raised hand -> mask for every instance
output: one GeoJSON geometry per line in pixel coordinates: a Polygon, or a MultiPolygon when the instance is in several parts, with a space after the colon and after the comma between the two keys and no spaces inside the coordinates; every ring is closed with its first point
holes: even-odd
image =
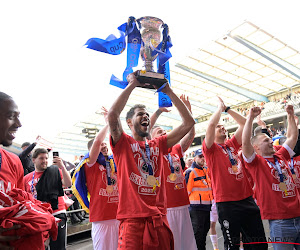
{"type": "Polygon", "coordinates": [[[181,101],[185,104],[189,111],[191,112],[191,105],[189,101],[189,97],[184,95],[183,93],[180,97],[181,101]]]}
{"type": "Polygon", "coordinates": [[[218,107],[222,109],[222,112],[224,112],[226,108],[226,105],[225,105],[223,100],[218,96],[217,97],[219,100],[218,107]]]}
{"type": "Polygon", "coordinates": [[[165,113],[172,111],[164,107],[160,107],[159,109],[162,113],[165,112],[167,112],[165,113]]]}
{"type": "Polygon", "coordinates": [[[286,105],[285,109],[288,114],[293,115],[294,115],[294,110],[293,105],[286,105]]]}
{"type": "Polygon", "coordinates": [[[35,142],[38,143],[41,138],[41,136],[39,134],[36,138],[35,142]]]}
{"type": "Polygon", "coordinates": [[[108,124],[108,111],[103,105],[101,109],[102,109],[101,115],[102,114],[103,115],[105,120],[106,124],[108,124]]]}
{"type": "Polygon", "coordinates": [[[54,156],[53,159],[53,165],[56,165],[60,168],[58,169],[63,169],[65,167],[63,161],[60,157],[56,156],[54,156]]]}
{"type": "Polygon", "coordinates": [[[128,74],[126,78],[129,84],[130,85],[134,85],[135,87],[138,86],[142,86],[142,84],[137,80],[136,76],[136,72],[134,72],[129,74],[128,74]]]}
{"type": "Polygon", "coordinates": [[[250,110],[249,114],[250,118],[254,118],[253,119],[259,115],[260,115],[261,111],[261,108],[259,107],[252,107],[250,110]]]}
{"type": "Polygon", "coordinates": [[[257,117],[257,124],[263,128],[266,128],[266,123],[262,120],[261,119],[261,115],[260,113],[257,117]]]}

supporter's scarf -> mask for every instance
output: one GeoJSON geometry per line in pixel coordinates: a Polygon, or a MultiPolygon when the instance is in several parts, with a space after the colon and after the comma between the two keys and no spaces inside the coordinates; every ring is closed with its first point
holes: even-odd
{"type": "Polygon", "coordinates": [[[89,195],[86,184],[86,178],[84,168],[85,163],[87,163],[89,158],[89,154],[88,154],[84,156],[84,157],[79,163],[75,170],[75,172],[72,178],[72,191],[84,210],[88,213],[89,213],[89,195]]]}
{"type": "MultiPolygon", "coordinates": [[[[89,162],[89,153],[84,156],[84,157],[79,163],[75,170],[75,172],[72,178],[72,189],[73,193],[81,205],[84,210],[88,213],[89,213],[89,208],[90,194],[88,191],[86,183],[86,178],[84,169],[84,165],[89,162]]],[[[97,159],[97,162],[101,165],[106,166],[105,156],[101,153],[100,153],[97,159]]],[[[108,158],[110,162],[111,170],[112,168],[112,173],[117,172],[117,169],[115,164],[113,160],[113,156],[109,156],[108,158]]]]}

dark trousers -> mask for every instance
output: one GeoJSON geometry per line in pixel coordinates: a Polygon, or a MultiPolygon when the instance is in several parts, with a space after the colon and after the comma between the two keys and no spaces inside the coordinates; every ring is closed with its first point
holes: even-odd
{"type": "Polygon", "coordinates": [[[205,250],[206,248],[206,237],[208,232],[210,228],[210,211],[194,210],[194,209],[189,211],[190,213],[191,220],[195,238],[198,250],[205,250]]]}
{"type": "MultiPolygon", "coordinates": [[[[223,202],[216,203],[219,218],[219,222],[221,225],[222,230],[224,239],[224,249],[231,249],[229,250],[239,249],[240,241],[240,234],[242,234],[242,240],[244,243],[259,242],[266,242],[265,234],[261,218],[259,209],[252,197],[249,197],[241,201],[223,202]]],[[[268,249],[267,243],[263,243],[259,244],[244,244],[244,249],[256,249],[254,250],[263,249],[268,249]]]]}
{"type": "Polygon", "coordinates": [[[56,241],[50,240],[50,249],[53,250],[65,250],[66,248],[66,226],[67,218],[65,213],[61,213],[63,214],[58,214],[53,217],[55,217],[61,219],[61,220],[58,225],[58,232],[57,239],[56,241]]]}

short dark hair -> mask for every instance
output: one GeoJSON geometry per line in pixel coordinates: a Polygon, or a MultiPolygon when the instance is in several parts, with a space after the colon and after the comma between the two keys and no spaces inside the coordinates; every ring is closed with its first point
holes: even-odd
{"type": "Polygon", "coordinates": [[[41,154],[46,154],[44,153],[48,154],[48,153],[47,149],[43,148],[39,148],[35,149],[35,150],[33,154],[32,158],[35,159],[41,154]]]}
{"type": "Polygon", "coordinates": [[[88,150],[90,150],[94,141],[94,139],[90,139],[92,140],[88,141],[87,148],[88,146],[88,150]]]}
{"type": "Polygon", "coordinates": [[[142,109],[146,109],[146,106],[142,104],[136,104],[131,108],[130,109],[127,113],[126,116],[126,122],[129,118],[130,120],[133,116],[135,111],[135,109],[139,108],[142,109]]]}
{"type": "Polygon", "coordinates": [[[12,97],[3,92],[0,92],[0,109],[4,101],[9,100],[7,99],[12,99],[12,97]]]}
{"type": "Polygon", "coordinates": [[[30,145],[30,143],[28,142],[24,142],[21,146],[21,148],[25,147],[30,145]]]}
{"type": "Polygon", "coordinates": [[[161,127],[159,125],[155,125],[151,128],[150,133],[151,137],[152,135],[152,134],[154,130],[154,129],[159,128],[161,127]]]}

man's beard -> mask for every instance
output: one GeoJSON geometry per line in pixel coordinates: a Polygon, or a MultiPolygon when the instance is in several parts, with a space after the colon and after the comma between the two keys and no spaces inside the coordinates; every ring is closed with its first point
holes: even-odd
{"type": "Polygon", "coordinates": [[[219,135],[219,138],[223,140],[224,140],[228,137],[227,136],[226,134],[223,134],[219,135]]]}
{"type": "Polygon", "coordinates": [[[149,136],[149,132],[144,132],[140,130],[139,125],[140,124],[135,124],[134,127],[135,130],[138,135],[142,137],[148,137],[149,136]]]}

